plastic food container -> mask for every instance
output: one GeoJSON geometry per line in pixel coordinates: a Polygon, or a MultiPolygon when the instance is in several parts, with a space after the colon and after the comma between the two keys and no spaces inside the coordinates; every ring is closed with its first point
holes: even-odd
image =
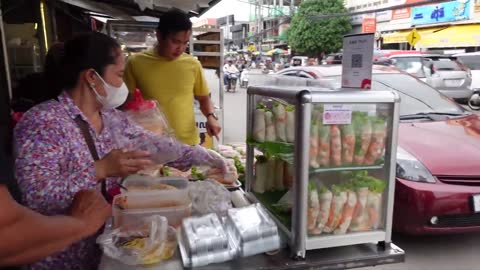
{"type": "Polygon", "coordinates": [[[179,195],[181,193],[165,191],[160,195],[157,193],[129,193],[117,195],[113,201],[113,224],[114,228],[134,223],[137,220],[154,215],[158,215],[166,217],[169,225],[176,228],[180,227],[183,219],[191,215],[191,202],[187,195],[183,196],[179,195]]]}
{"type": "Polygon", "coordinates": [[[156,194],[161,195],[167,192],[170,193],[178,193],[178,196],[184,197],[188,197],[188,179],[184,178],[176,177],[157,177],[142,175],[138,175],[129,176],[123,180],[122,185],[129,190],[127,191],[122,189],[122,194],[134,194],[138,193],[145,194],[156,194]],[[171,189],[173,187],[176,189],[171,189]]]}
{"type": "Polygon", "coordinates": [[[226,229],[228,234],[236,248],[239,256],[246,257],[279,249],[281,244],[277,226],[273,220],[268,215],[264,208],[259,204],[255,204],[250,206],[228,210],[226,222],[226,229]]]}
{"type": "Polygon", "coordinates": [[[204,216],[185,219],[182,223],[182,229],[178,236],[181,255],[185,267],[195,267],[204,266],[212,263],[216,263],[228,261],[234,258],[236,253],[234,247],[226,233],[216,214],[210,214],[204,216]]]}

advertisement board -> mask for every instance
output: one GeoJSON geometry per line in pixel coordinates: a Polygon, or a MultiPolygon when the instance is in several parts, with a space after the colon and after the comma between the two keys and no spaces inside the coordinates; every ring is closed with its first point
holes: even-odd
{"type": "MultiPolygon", "coordinates": [[[[411,15],[411,8],[403,8],[399,9],[396,9],[392,10],[391,20],[397,20],[410,19],[411,15]]],[[[416,3],[423,1],[424,0],[391,0],[393,6],[416,3]]]]}
{"type": "Polygon", "coordinates": [[[439,3],[432,5],[417,7],[413,8],[411,12],[411,25],[417,25],[432,24],[446,22],[457,21],[462,20],[466,20],[470,18],[471,4],[471,0],[458,0],[460,1],[455,1],[439,3]]]}
{"type": "Polygon", "coordinates": [[[342,88],[349,88],[370,89],[372,76],[374,41],[374,33],[365,34],[348,35],[344,37],[343,42],[342,76],[342,88]]]}
{"type": "Polygon", "coordinates": [[[362,33],[375,33],[376,31],[376,19],[374,18],[363,18],[362,25],[362,33]]]}

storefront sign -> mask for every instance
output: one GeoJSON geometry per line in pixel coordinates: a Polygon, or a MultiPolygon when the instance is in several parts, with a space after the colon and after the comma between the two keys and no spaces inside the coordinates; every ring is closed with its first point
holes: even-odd
{"type": "Polygon", "coordinates": [[[324,106],[323,123],[326,125],[340,125],[351,124],[352,120],[352,109],[351,105],[341,104],[325,104],[324,106]]]}
{"type": "Polygon", "coordinates": [[[444,22],[449,22],[453,21],[466,20],[470,18],[470,6],[471,8],[470,0],[463,0],[461,1],[454,1],[450,2],[440,3],[433,5],[418,7],[412,9],[411,16],[411,24],[414,25],[432,24],[444,22]]]}
{"type": "Polygon", "coordinates": [[[376,14],[376,21],[379,22],[383,22],[390,21],[392,17],[392,11],[390,10],[386,10],[388,11],[384,11],[378,12],[376,14]]]}
{"type": "Polygon", "coordinates": [[[374,43],[374,33],[370,33],[368,34],[348,35],[344,37],[343,42],[342,78],[342,87],[347,88],[351,88],[370,89],[372,74],[372,70],[374,43]]]}
{"type": "Polygon", "coordinates": [[[374,18],[364,18],[362,24],[362,33],[375,33],[376,31],[376,19],[374,18]]]}
{"type": "Polygon", "coordinates": [[[475,0],[474,3],[474,12],[476,13],[480,13],[480,0],[475,0]]]}
{"type": "Polygon", "coordinates": [[[401,9],[397,9],[392,11],[392,20],[397,20],[406,19],[410,18],[410,8],[405,8],[401,9]]]}

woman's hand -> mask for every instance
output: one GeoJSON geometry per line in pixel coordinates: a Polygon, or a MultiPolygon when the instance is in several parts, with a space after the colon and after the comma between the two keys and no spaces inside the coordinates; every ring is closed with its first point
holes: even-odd
{"type": "Polygon", "coordinates": [[[144,169],[149,166],[153,165],[152,161],[149,159],[150,155],[147,151],[133,151],[113,150],[108,154],[104,158],[100,160],[95,162],[96,177],[98,181],[99,180],[109,177],[124,177],[133,174],[137,173],[139,171],[144,169]]]}
{"type": "Polygon", "coordinates": [[[85,236],[89,236],[93,234],[99,230],[105,223],[107,219],[111,216],[111,206],[107,203],[103,197],[99,192],[91,190],[82,190],[75,195],[72,205],[69,212],[72,217],[75,218],[84,223],[84,232],[85,236]]]}

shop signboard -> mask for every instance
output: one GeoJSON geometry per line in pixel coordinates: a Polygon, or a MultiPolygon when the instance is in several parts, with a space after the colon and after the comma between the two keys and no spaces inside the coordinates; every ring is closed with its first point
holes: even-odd
{"type": "Polygon", "coordinates": [[[385,11],[377,12],[376,15],[376,21],[379,22],[383,22],[390,21],[392,17],[392,10],[387,10],[385,11]]]}
{"type": "Polygon", "coordinates": [[[474,12],[476,13],[480,13],[480,0],[474,0],[474,12]]]}
{"type": "Polygon", "coordinates": [[[411,25],[417,25],[432,24],[446,22],[458,21],[462,20],[466,20],[470,18],[470,14],[471,0],[460,0],[458,1],[453,1],[449,2],[439,3],[432,5],[417,7],[412,9],[411,14],[411,25]]]}
{"type": "MultiPolygon", "coordinates": [[[[399,9],[396,9],[392,10],[391,20],[399,20],[410,19],[411,15],[411,8],[403,8],[399,9]]],[[[396,6],[402,5],[416,3],[424,1],[422,0],[392,0],[393,5],[396,6]]]]}
{"type": "Polygon", "coordinates": [[[374,18],[364,18],[362,24],[362,33],[375,33],[376,31],[376,19],[374,18]]]}

